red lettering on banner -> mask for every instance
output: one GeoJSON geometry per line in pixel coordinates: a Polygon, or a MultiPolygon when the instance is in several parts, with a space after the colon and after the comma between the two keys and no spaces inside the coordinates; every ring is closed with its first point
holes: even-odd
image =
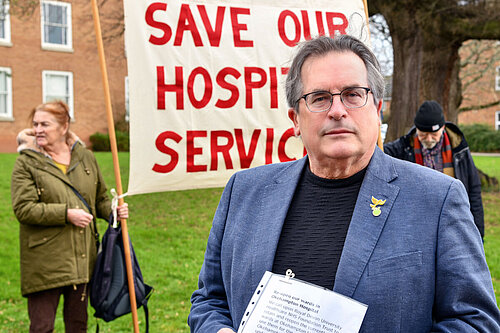
{"type": "Polygon", "coordinates": [[[325,31],[323,23],[322,13],[318,11],[317,10],[315,14],[317,23],[318,30],[318,34],[321,36],[325,35],[325,31]]]}
{"type": "Polygon", "coordinates": [[[175,37],[174,46],[178,46],[182,44],[183,35],[185,31],[190,31],[193,37],[194,45],[198,47],[203,45],[202,41],[193,16],[191,12],[190,8],[188,4],[182,4],[181,8],[175,37]]]}
{"type": "Polygon", "coordinates": [[[341,13],[330,12],[326,12],[326,19],[329,31],[331,36],[333,36],[334,32],[339,30],[340,34],[347,34],[346,30],[348,26],[348,21],[345,15],[341,13]],[[341,19],[342,23],[340,24],[334,24],[333,20],[337,18],[341,19]]]}
{"type": "Polygon", "coordinates": [[[171,131],[167,131],[160,134],[157,138],[155,144],[157,149],[161,152],[166,154],[170,156],[170,161],[168,164],[164,165],[155,164],[152,169],[154,171],[160,173],[167,173],[172,171],[176,166],[178,164],[179,156],[177,152],[171,148],[170,148],[165,145],[165,141],[168,139],[174,140],[177,144],[181,141],[182,137],[178,134],[171,131]]]}
{"type": "Polygon", "coordinates": [[[157,66],[157,108],[160,110],[165,110],[165,92],[171,91],[176,93],[176,109],[180,110],[184,110],[183,97],[183,68],[179,66],[175,66],[175,84],[165,84],[165,78],[164,67],[157,66]]]}
{"type": "MultiPolygon", "coordinates": [[[[301,11],[301,19],[293,12],[289,10],[285,10],[280,13],[278,20],[278,29],[279,35],[284,44],[293,48],[302,38],[301,31],[303,31],[304,39],[308,40],[311,39],[311,25],[307,11],[301,11]],[[292,20],[294,35],[290,37],[286,35],[285,24],[288,17],[292,20]]],[[[346,34],[346,30],[348,26],[348,20],[344,14],[335,12],[324,12],[316,11],[315,13],[317,30],[319,35],[325,35],[325,30],[323,20],[323,14],[325,14],[329,35],[334,36],[337,31],[341,34],[346,34]],[[336,18],[341,20],[341,24],[334,24],[334,20],[336,18]]]]}
{"type": "Polygon", "coordinates": [[[266,131],[266,140],[265,159],[265,164],[271,164],[272,162],[272,154],[274,135],[274,130],[271,128],[267,128],[266,131]]]}
{"type": "Polygon", "coordinates": [[[242,169],[249,168],[254,157],[258,141],[261,131],[260,129],[254,129],[248,151],[248,153],[245,152],[245,148],[244,143],[242,129],[235,129],[235,135],[240,161],[240,165],[242,169]]]}
{"type": "Polygon", "coordinates": [[[205,6],[203,5],[198,5],[198,10],[202,19],[211,47],[218,47],[220,44],[220,40],[221,38],[223,21],[224,17],[225,7],[220,7],[222,6],[217,7],[217,11],[216,18],[215,28],[213,28],[208,17],[205,6]]]}
{"type": "Polygon", "coordinates": [[[194,146],[194,139],[197,137],[207,137],[207,131],[187,131],[187,148],[186,171],[189,172],[202,172],[207,171],[207,165],[194,165],[194,159],[195,155],[201,155],[203,152],[203,148],[194,146]]]}
{"type": "Polygon", "coordinates": [[[270,107],[273,108],[278,108],[278,85],[277,78],[276,67],[271,67],[269,68],[270,72],[270,107]]]}
{"type": "Polygon", "coordinates": [[[307,11],[303,10],[302,9],[301,14],[303,23],[304,31],[304,37],[306,40],[310,40],[312,38],[311,35],[309,19],[307,11]]]}
{"type": "Polygon", "coordinates": [[[240,31],[248,29],[246,24],[239,23],[238,19],[238,15],[250,15],[250,8],[243,8],[231,7],[230,11],[233,30],[233,35],[234,43],[235,47],[253,47],[253,41],[249,40],[242,40],[240,35],[240,31]]]}
{"type": "MultiPolygon", "coordinates": [[[[276,67],[269,67],[269,74],[263,69],[259,67],[245,67],[244,72],[245,108],[249,109],[253,108],[253,98],[254,90],[263,88],[269,80],[269,95],[270,97],[269,108],[274,109],[278,109],[278,80],[276,67]]],[[[210,73],[204,67],[196,67],[189,75],[186,82],[189,101],[194,108],[200,109],[206,107],[212,98],[213,94],[213,84],[210,73]],[[201,76],[202,84],[196,86],[202,90],[202,96],[200,100],[196,98],[194,90],[194,83],[198,76],[201,76]]],[[[165,110],[166,92],[175,92],[176,96],[176,110],[184,110],[184,84],[183,67],[175,66],[175,83],[171,84],[164,83],[166,81],[164,67],[157,66],[156,70],[157,74],[157,110],[165,110]]],[[[223,109],[234,107],[238,101],[240,94],[237,85],[227,82],[226,77],[231,76],[238,80],[242,74],[235,69],[230,67],[225,67],[218,72],[215,81],[220,88],[231,91],[231,95],[227,100],[219,99],[215,102],[215,106],[223,109]]],[[[280,68],[280,73],[285,76],[288,71],[288,68],[280,68]]]]}
{"type": "Polygon", "coordinates": [[[216,80],[217,83],[220,87],[231,91],[231,96],[226,100],[217,99],[215,106],[221,108],[230,108],[234,106],[238,100],[239,96],[239,91],[237,86],[225,81],[225,77],[229,75],[233,76],[233,77],[237,79],[242,75],[235,69],[230,67],[226,67],[221,70],[217,75],[216,80]]]}
{"type": "MultiPolygon", "coordinates": [[[[210,171],[216,171],[219,167],[219,154],[222,156],[226,170],[233,169],[233,161],[230,153],[234,146],[235,141],[241,168],[244,169],[250,167],[255,157],[256,150],[262,129],[254,129],[248,145],[248,150],[245,149],[245,143],[243,137],[243,129],[235,128],[233,133],[227,130],[214,130],[209,133],[205,130],[186,130],[186,173],[203,172],[209,171],[207,165],[201,164],[195,164],[195,157],[209,152],[210,166],[210,171]],[[201,143],[196,147],[195,142],[195,138],[207,138],[208,134],[210,139],[204,139],[205,145],[201,143]],[[209,145],[211,149],[203,149],[209,145]],[[221,144],[220,139],[225,140],[221,144]]],[[[167,147],[166,140],[172,140],[178,144],[183,139],[178,133],[170,131],[165,131],[158,136],[155,142],[156,148],[163,153],[170,156],[170,162],[164,165],[155,163],[152,170],[158,173],[168,173],[174,170],[179,164],[179,155],[175,148],[167,147]]],[[[296,158],[288,156],[285,151],[285,147],[289,139],[295,135],[292,127],[283,133],[278,141],[277,154],[280,162],[295,160],[296,158]]],[[[266,135],[262,139],[265,146],[264,151],[264,156],[265,164],[272,164],[272,156],[274,149],[274,128],[266,128],[266,135]]],[[[304,155],[307,153],[304,148],[304,155]]]]}
{"type": "Polygon", "coordinates": [[[168,42],[172,35],[172,31],[169,25],[165,23],[155,21],[153,18],[154,13],[158,10],[166,11],[167,7],[167,3],[152,3],[147,9],[145,15],[145,20],[148,25],[154,28],[159,29],[163,31],[163,36],[158,37],[151,35],[149,39],[149,42],[155,45],[162,45],[168,42]]]}
{"type": "Polygon", "coordinates": [[[296,158],[290,158],[287,154],[286,156],[285,147],[287,141],[290,137],[294,137],[294,130],[295,129],[291,128],[284,132],[279,141],[278,148],[278,155],[280,162],[283,162],[296,160],[296,158]]]}
{"type": "MultiPolygon", "coordinates": [[[[190,32],[192,36],[194,45],[198,47],[204,46],[195,18],[189,4],[182,4],[180,8],[175,35],[174,46],[178,46],[183,45],[184,32],[190,32]]],[[[149,42],[155,45],[163,45],[168,43],[172,36],[172,28],[165,22],[156,21],[153,17],[156,11],[167,11],[167,3],[155,2],[148,6],[145,13],[145,22],[150,26],[163,32],[162,36],[157,37],[151,34],[149,37],[149,42]]],[[[210,46],[215,47],[219,47],[224,23],[225,11],[226,7],[218,6],[215,19],[215,24],[213,27],[207,13],[205,5],[196,5],[204,28],[207,35],[210,46]]],[[[240,32],[248,30],[247,24],[239,22],[241,15],[250,15],[250,8],[245,8],[231,7],[230,12],[231,26],[232,30],[233,42],[235,47],[253,47],[253,40],[243,40],[240,32]]]]}
{"type": "Polygon", "coordinates": [[[287,46],[294,47],[299,42],[301,37],[300,28],[300,22],[295,13],[289,10],[284,10],[286,11],[281,12],[278,19],[278,28],[279,34],[282,40],[287,46]],[[286,35],[285,28],[285,21],[287,17],[291,18],[294,24],[295,28],[295,36],[293,39],[289,39],[286,35]]]}
{"type": "Polygon", "coordinates": [[[187,86],[188,96],[193,107],[200,109],[206,106],[210,100],[212,95],[212,82],[209,74],[207,70],[202,67],[198,67],[193,70],[189,76],[187,86]],[[197,100],[194,95],[194,91],[193,89],[195,77],[199,74],[202,76],[204,81],[204,91],[203,96],[201,100],[197,100]]]}
{"type": "Polygon", "coordinates": [[[266,84],[267,78],[266,72],[262,69],[258,67],[245,67],[245,74],[244,72],[245,78],[244,76],[246,91],[246,99],[245,107],[248,109],[254,108],[253,107],[252,90],[255,89],[262,88],[266,84]],[[253,74],[256,74],[260,76],[260,80],[254,81],[252,79],[253,74]]]}
{"type": "Polygon", "coordinates": [[[211,139],[210,143],[211,149],[211,165],[210,170],[217,170],[218,166],[218,154],[221,153],[224,159],[225,165],[227,170],[233,169],[233,166],[229,151],[234,143],[234,139],[231,133],[228,131],[218,130],[220,131],[211,131],[211,139]],[[219,137],[227,139],[227,143],[220,145],[218,141],[219,137]]]}

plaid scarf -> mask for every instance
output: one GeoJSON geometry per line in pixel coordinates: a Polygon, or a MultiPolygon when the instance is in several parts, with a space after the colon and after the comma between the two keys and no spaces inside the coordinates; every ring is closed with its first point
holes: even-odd
{"type": "MultiPolygon", "coordinates": [[[[440,165],[436,168],[435,164],[429,161],[425,161],[428,162],[424,164],[424,158],[422,152],[422,147],[417,135],[414,136],[414,144],[415,160],[417,164],[424,165],[443,172],[443,173],[452,177],[455,177],[453,165],[452,160],[452,153],[450,141],[446,131],[444,131],[443,134],[441,147],[440,147],[442,163],[442,171],[440,165]]],[[[439,148],[438,146],[434,148],[439,148]]]]}

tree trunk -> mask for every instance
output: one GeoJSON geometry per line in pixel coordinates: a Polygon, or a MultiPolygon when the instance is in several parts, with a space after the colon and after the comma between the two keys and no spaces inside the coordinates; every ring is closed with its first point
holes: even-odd
{"type": "Polygon", "coordinates": [[[421,55],[419,51],[419,43],[420,39],[417,35],[410,39],[400,38],[397,35],[393,37],[393,44],[398,46],[394,51],[394,62],[393,87],[398,87],[398,89],[393,89],[390,111],[390,125],[386,137],[386,141],[391,141],[399,137],[402,133],[406,133],[413,124],[415,112],[418,106],[419,86],[420,77],[419,70],[421,59],[421,55]],[[414,78],[408,81],[407,77],[414,78]]]}
{"type": "Polygon", "coordinates": [[[424,101],[434,99],[442,105],[446,120],[456,123],[458,116],[458,108],[462,99],[461,84],[459,77],[460,62],[458,51],[463,42],[469,39],[500,39],[500,0],[457,1],[453,0],[402,0],[398,1],[370,0],[368,9],[371,16],[379,12],[385,17],[392,38],[394,57],[392,97],[388,131],[386,135],[386,142],[391,141],[406,133],[413,124],[414,117],[419,105],[424,101]]]}
{"type": "Polygon", "coordinates": [[[458,51],[461,45],[460,41],[450,40],[450,37],[436,32],[440,23],[439,19],[434,20],[433,26],[427,26],[421,29],[417,20],[418,15],[409,11],[404,14],[398,10],[397,15],[393,12],[386,20],[390,28],[393,45],[394,55],[393,86],[393,91],[391,104],[390,123],[385,141],[392,141],[404,134],[414,125],[414,117],[419,106],[426,100],[436,100],[443,108],[446,120],[456,122],[458,114],[457,110],[460,104],[461,92],[459,76],[459,62],[458,51]]]}
{"type": "Polygon", "coordinates": [[[431,38],[424,38],[425,42],[423,50],[421,73],[419,85],[420,91],[419,105],[426,100],[435,100],[442,106],[446,120],[456,123],[457,119],[457,110],[459,106],[461,92],[460,81],[458,76],[459,62],[458,51],[462,43],[449,42],[449,37],[445,38],[436,33],[431,38]]]}
{"type": "Polygon", "coordinates": [[[393,90],[390,111],[389,125],[385,141],[388,142],[394,140],[409,130],[413,124],[414,115],[418,105],[420,74],[421,60],[422,56],[421,49],[422,40],[414,14],[406,11],[396,13],[386,20],[391,32],[394,54],[393,86],[398,88],[393,90]]]}

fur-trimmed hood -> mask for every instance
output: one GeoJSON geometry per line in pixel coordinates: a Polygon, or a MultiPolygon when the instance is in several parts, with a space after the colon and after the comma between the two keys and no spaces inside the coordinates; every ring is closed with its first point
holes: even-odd
{"type": "MultiPolygon", "coordinates": [[[[17,151],[20,152],[27,149],[49,156],[47,152],[41,147],[36,144],[36,140],[35,133],[34,129],[28,128],[23,130],[18,134],[17,138],[17,142],[18,146],[17,151]]],[[[77,141],[85,148],[85,145],[74,132],[70,131],[68,133],[67,144],[72,148],[77,141]]]]}

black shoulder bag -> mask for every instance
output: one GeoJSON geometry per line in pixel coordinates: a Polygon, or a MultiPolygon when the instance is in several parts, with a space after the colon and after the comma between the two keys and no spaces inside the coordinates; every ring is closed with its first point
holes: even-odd
{"type": "MultiPolygon", "coordinates": [[[[99,235],[97,229],[95,216],[93,219],[94,227],[96,234],[96,241],[98,252],[94,271],[90,283],[89,301],[95,311],[94,316],[97,318],[101,318],[108,322],[131,312],[128,284],[122,235],[120,225],[116,228],[112,227],[113,215],[112,213],[108,220],[108,228],[103,237],[102,244],[100,248],[99,235]]],[[[131,242],[129,240],[137,308],[142,306],[145,312],[146,324],[146,333],[149,331],[149,316],[147,303],[153,291],[152,287],[144,283],[142,273],[131,242]]],[[[92,213],[90,207],[84,198],[75,188],[68,184],[68,185],[92,213]]],[[[99,332],[98,324],[95,332],[99,332]]]]}

